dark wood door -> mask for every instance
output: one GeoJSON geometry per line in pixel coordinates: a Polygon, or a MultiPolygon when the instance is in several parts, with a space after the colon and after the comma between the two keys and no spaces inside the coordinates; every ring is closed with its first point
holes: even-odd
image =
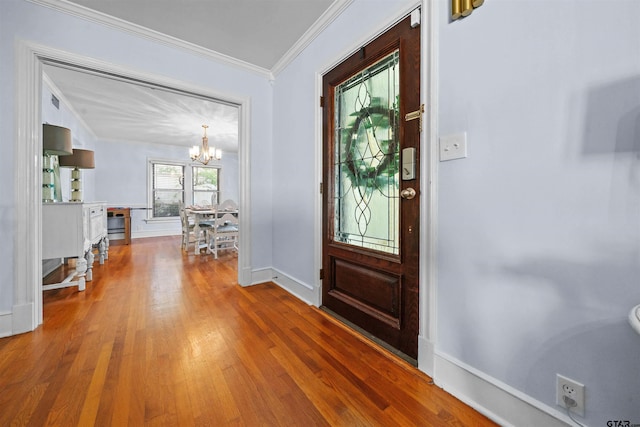
{"type": "Polygon", "coordinates": [[[417,358],[417,340],[419,329],[419,194],[420,170],[418,162],[421,120],[420,93],[420,27],[412,28],[408,17],[352,55],[323,77],[323,276],[322,305],[326,308],[412,358],[417,358]]]}

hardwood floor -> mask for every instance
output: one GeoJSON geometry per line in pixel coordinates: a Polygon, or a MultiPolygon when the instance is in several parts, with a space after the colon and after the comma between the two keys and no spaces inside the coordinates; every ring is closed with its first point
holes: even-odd
{"type": "Polygon", "coordinates": [[[0,425],[113,426],[131,425],[204,426],[236,425],[295,426],[439,426],[443,425],[486,426],[495,424],[430,383],[430,379],[410,365],[356,335],[319,310],[300,301],[272,283],[243,288],[237,285],[237,255],[223,254],[217,262],[212,256],[197,256],[181,252],[179,237],[136,239],[128,246],[111,246],[110,259],[102,266],[94,264],[94,279],[83,293],[71,288],[44,292],[44,324],[32,333],[0,339],[0,425]]]}

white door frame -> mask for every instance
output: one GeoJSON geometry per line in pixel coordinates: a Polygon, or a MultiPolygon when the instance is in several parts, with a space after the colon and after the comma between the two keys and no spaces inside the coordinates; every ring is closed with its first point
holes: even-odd
{"type": "MultiPolygon", "coordinates": [[[[41,45],[19,40],[16,45],[15,88],[14,177],[15,210],[14,259],[14,297],[12,315],[12,333],[16,334],[33,330],[42,323],[42,243],[41,239],[42,217],[41,185],[42,179],[41,95],[42,91],[42,61],[54,61],[116,75],[225,101],[239,106],[239,207],[242,212],[250,213],[250,134],[250,100],[219,93],[197,86],[147,73],[138,72],[106,62],[41,45]]],[[[240,244],[242,248],[238,257],[238,280],[241,286],[251,285],[251,235],[249,215],[240,215],[240,244]]]]}

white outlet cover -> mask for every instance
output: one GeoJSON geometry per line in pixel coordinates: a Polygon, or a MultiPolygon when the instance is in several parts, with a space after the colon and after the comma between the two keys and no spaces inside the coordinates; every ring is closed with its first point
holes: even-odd
{"type": "Polygon", "coordinates": [[[557,373],[556,380],[556,404],[566,409],[566,407],[563,401],[563,396],[566,394],[574,400],[577,406],[571,408],[570,411],[584,417],[585,412],[585,386],[578,382],[557,373]],[[565,385],[569,387],[571,391],[569,394],[563,388],[565,385]]]}
{"type": "Polygon", "coordinates": [[[466,132],[442,136],[439,138],[440,154],[440,161],[445,161],[458,159],[467,157],[467,137],[466,132]]]}

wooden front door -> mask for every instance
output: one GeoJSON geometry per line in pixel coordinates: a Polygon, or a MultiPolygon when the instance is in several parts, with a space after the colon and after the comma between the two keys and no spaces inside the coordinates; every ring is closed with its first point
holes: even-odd
{"type": "Polygon", "coordinates": [[[412,28],[407,17],[323,76],[323,278],[322,306],[416,360],[419,322],[419,195],[420,169],[418,164],[421,120],[420,93],[420,27],[412,28]]]}

